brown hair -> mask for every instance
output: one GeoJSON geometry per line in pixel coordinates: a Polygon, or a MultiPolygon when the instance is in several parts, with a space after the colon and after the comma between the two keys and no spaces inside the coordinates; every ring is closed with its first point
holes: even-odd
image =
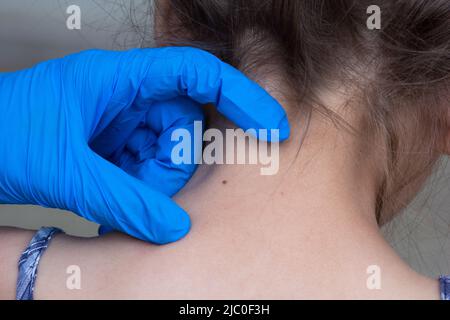
{"type": "Polygon", "coordinates": [[[316,91],[335,81],[347,84],[353,93],[351,99],[358,102],[358,107],[365,107],[364,132],[358,132],[367,148],[361,152],[376,152],[376,158],[382,171],[377,194],[377,216],[380,223],[387,221],[397,212],[409,203],[411,194],[416,192],[423,181],[431,172],[438,158],[444,134],[449,96],[450,62],[450,6],[447,0],[217,0],[165,0],[160,3],[158,20],[164,24],[164,42],[169,45],[188,45],[206,50],[249,74],[256,68],[266,66],[274,61],[281,67],[301,106],[308,112],[315,110],[332,117],[338,117],[319,102],[316,91]],[[369,30],[366,25],[368,5],[378,5],[381,9],[381,30],[369,30]]]}

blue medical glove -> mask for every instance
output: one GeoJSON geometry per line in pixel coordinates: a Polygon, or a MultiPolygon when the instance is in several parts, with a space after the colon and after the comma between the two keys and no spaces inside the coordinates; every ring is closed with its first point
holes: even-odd
{"type": "Polygon", "coordinates": [[[117,52],[93,50],[42,63],[30,69],[13,73],[0,74],[0,202],[11,204],[31,204],[73,211],[84,218],[143,240],[159,244],[173,242],[184,236],[190,230],[190,221],[186,212],[174,203],[169,197],[185,184],[195,169],[194,165],[176,166],[170,160],[170,133],[177,128],[193,129],[193,121],[203,119],[199,104],[213,103],[222,114],[244,129],[255,128],[280,129],[280,140],[289,137],[289,125],[283,108],[260,87],[233,68],[207,53],[193,48],[162,48],[117,52]]]}

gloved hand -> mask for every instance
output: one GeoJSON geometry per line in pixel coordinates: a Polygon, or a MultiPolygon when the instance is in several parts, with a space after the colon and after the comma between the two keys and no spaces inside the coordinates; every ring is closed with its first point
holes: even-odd
{"type": "Polygon", "coordinates": [[[93,50],[42,63],[28,70],[0,74],[0,203],[15,204],[30,204],[69,210],[89,220],[146,241],[162,244],[178,240],[190,230],[190,221],[186,212],[174,203],[169,197],[185,184],[195,169],[195,165],[175,166],[170,160],[171,145],[170,136],[172,131],[181,127],[193,131],[193,121],[203,119],[199,104],[214,103],[219,111],[243,129],[254,128],[280,129],[280,141],[289,137],[289,125],[283,108],[260,87],[233,68],[207,53],[194,48],[160,48],[117,52],[93,50]]]}

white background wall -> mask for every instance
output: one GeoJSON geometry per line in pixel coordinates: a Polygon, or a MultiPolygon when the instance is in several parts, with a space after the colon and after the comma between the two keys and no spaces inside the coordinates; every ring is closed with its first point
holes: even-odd
{"type": "MultiPolygon", "coordinates": [[[[151,24],[148,9],[149,0],[128,1],[114,0],[2,0],[0,4],[0,71],[8,71],[29,67],[40,61],[91,48],[120,49],[139,45],[143,41],[131,26],[127,9],[132,5],[136,7],[134,18],[147,27],[151,24]],[[68,30],[66,26],[66,8],[73,4],[79,5],[82,11],[82,29],[78,31],[68,30]]],[[[419,271],[435,276],[441,274],[450,274],[450,182],[447,178],[450,173],[445,162],[441,170],[431,178],[426,189],[413,206],[402,216],[384,229],[387,238],[400,255],[419,271]]],[[[0,226],[15,226],[34,229],[44,225],[51,225],[61,227],[71,234],[86,236],[96,235],[97,226],[81,219],[70,213],[29,206],[0,206],[0,226]]],[[[143,29],[146,38],[143,42],[148,43],[151,31],[143,29]]]]}

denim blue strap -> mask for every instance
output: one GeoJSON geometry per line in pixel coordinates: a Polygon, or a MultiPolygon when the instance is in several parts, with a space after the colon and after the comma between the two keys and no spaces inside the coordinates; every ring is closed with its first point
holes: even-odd
{"type": "Polygon", "coordinates": [[[35,282],[37,275],[37,269],[41,257],[47,248],[53,235],[62,232],[60,229],[46,227],[40,229],[34,236],[30,242],[26,250],[21,255],[18,266],[19,270],[16,292],[16,300],[33,300],[33,297],[35,282]]]}
{"type": "Polygon", "coordinates": [[[440,282],[440,288],[441,296],[441,300],[445,300],[450,301],[450,276],[441,276],[439,280],[440,282]]]}

